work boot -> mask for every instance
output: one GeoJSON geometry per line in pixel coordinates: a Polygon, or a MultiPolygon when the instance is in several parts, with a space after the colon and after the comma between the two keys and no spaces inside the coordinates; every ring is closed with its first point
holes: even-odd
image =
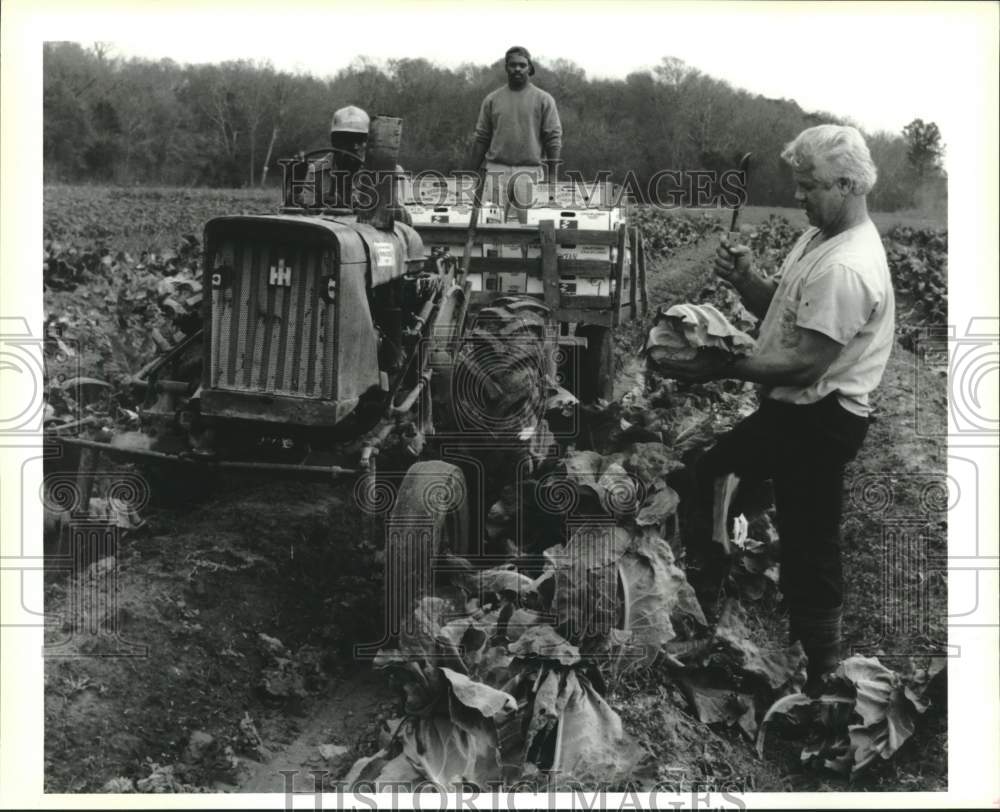
{"type": "Polygon", "coordinates": [[[820,695],[824,687],[825,677],[838,667],[841,659],[842,607],[822,609],[793,607],[790,614],[790,628],[792,637],[801,641],[808,659],[807,670],[807,680],[803,692],[814,698],[820,695]]]}

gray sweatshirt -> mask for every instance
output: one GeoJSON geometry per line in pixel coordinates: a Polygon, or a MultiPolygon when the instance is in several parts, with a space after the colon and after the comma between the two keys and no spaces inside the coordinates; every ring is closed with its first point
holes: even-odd
{"type": "Polygon", "coordinates": [[[490,145],[485,159],[498,163],[519,166],[537,166],[541,164],[543,153],[547,157],[561,151],[561,126],[555,101],[550,94],[529,83],[522,90],[514,91],[505,85],[487,95],[483,101],[475,130],[476,141],[490,145]]]}

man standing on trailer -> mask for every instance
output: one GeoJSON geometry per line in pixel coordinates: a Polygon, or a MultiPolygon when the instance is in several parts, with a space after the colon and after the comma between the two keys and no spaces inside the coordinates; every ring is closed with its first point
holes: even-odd
{"type": "Polygon", "coordinates": [[[505,217],[513,206],[523,223],[526,208],[532,204],[530,198],[532,183],[542,181],[555,181],[562,147],[562,130],[556,103],[551,95],[529,81],[535,71],[529,52],[521,46],[512,46],[505,54],[506,85],[488,94],[482,103],[476,127],[469,168],[479,172],[485,158],[486,180],[484,199],[504,207],[505,217]]]}
{"type": "MultiPolygon", "coordinates": [[[[781,157],[793,170],[797,201],[804,206],[810,226],[787,255],[777,279],[764,278],[753,269],[748,246],[722,245],[715,259],[716,273],[734,285],[749,308],[763,318],[755,355],[733,362],[683,362],[657,366],[670,377],[693,382],[730,378],[761,384],[760,409],[722,436],[695,466],[699,508],[709,513],[714,481],[731,473],[756,481],[770,478],[773,482],[781,552],[780,586],[789,611],[791,639],[801,641],[809,659],[807,693],[815,694],[840,659],[843,583],[839,533],[845,464],[855,457],[868,431],[871,392],[880,384],[894,341],[894,294],[885,252],[878,232],[867,212],[866,198],[878,176],[863,137],[854,127],[823,125],[805,130],[784,149],[781,157]]],[[[719,586],[727,568],[719,565],[716,569],[719,586]]]]}

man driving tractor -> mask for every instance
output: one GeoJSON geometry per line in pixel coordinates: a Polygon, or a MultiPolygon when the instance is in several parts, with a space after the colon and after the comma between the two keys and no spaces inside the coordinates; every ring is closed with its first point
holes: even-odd
{"type": "MultiPolygon", "coordinates": [[[[321,159],[311,162],[305,178],[305,188],[299,190],[295,201],[301,205],[316,205],[321,202],[324,206],[332,208],[355,209],[357,202],[357,181],[359,172],[367,168],[368,146],[370,127],[370,118],[364,110],[356,106],[347,106],[335,110],[330,127],[330,140],[332,151],[321,159]],[[313,185],[316,171],[321,173],[320,201],[316,201],[313,185]]],[[[396,220],[412,225],[412,220],[405,207],[395,206],[392,210],[396,220]]],[[[394,168],[397,174],[402,174],[402,167],[398,165],[394,168]]]]}

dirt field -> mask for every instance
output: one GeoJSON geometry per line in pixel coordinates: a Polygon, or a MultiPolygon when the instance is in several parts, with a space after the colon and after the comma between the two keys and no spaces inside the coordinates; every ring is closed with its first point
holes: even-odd
{"type": "MultiPolygon", "coordinates": [[[[355,656],[356,644],[378,644],[382,602],[381,539],[370,536],[353,499],[353,483],[306,485],[243,478],[214,483],[197,501],[179,505],[151,504],[142,511],[145,526],[127,535],[112,556],[75,574],[51,573],[46,584],[46,611],[67,619],[49,630],[46,641],[61,655],[45,660],[45,788],[47,792],[120,791],[134,781],[140,791],[283,791],[282,770],[300,769],[304,789],[312,786],[307,770],[328,770],[330,779],[339,778],[356,758],[375,751],[384,722],[397,714],[397,699],[368,661],[355,656]]],[[[918,584],[919,568],[895,602],[920,589],[927,600],[927,623],[903,627],[888,622],[899,613],[882,599],[886,531],[895,519],[917,516],[937,529],[927,555],[946,551],[945,506],[924,499],[929,483],[940,485],[945,469],[945,443],[918,435],[915,417],[918,396],[945,413],[947,380],[898,345],[875,401],[877,419],[846,480],[844,538],[848,607],[845,621],[848,644],[891,665],[894,656],[940,652],[945,639],[946,587],[943,578],[918,584]],[[872,487],[888,480],[894,498],[873,502],[872,487]]],[[[941,790],[947,783],[947,714],[942,699],[931,707],[915,734],[891,761],[877,766],[852,785],[832,774],[803,770],[793,742],[778,742],[759,761],[751,744],[734,732],[716,733],[671,702],[666,675],[654,672],[608,698],[627,726],[683,782],[712,782],[738,790],[941,790]]],[[[650,270],[651,303],[691,300],[707,277],[714,240],[688,247],[650,270]]],[[[776,620],[763,609],[749,617],[754,633],[778,646],[776,620]]],[[[771,210],[751,209],[746,222],[764,221],[771,210]]],[[[877,216],[880,229],[903,219],[877,216]]],[[[802,214],[781,210],[796,223],[802,214]]]]}

